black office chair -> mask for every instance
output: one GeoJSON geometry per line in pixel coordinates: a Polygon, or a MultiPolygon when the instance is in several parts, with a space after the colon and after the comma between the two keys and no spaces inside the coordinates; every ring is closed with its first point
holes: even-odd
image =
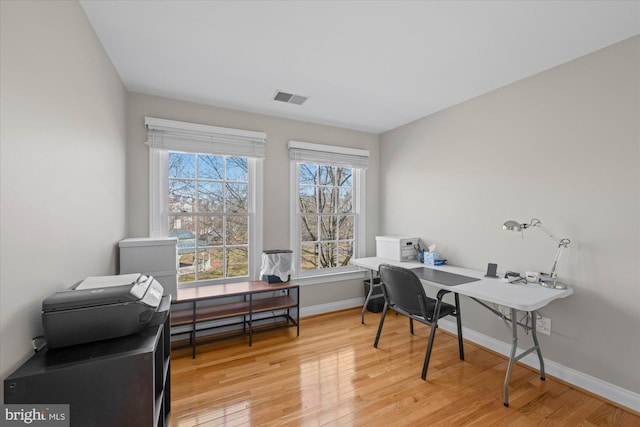
{"type": "Polygon", "coordinates": [[[437,299],[428,297],[418,276],[412,270],[382,263],[379,268],[381,283],[385,301],[374,345],[377,348],[385,318],[388,308],[410,318],[410,332],[413,334],[413,320],[430,326],[431,330],[425,356],[422,374],[422,379],[425,381],[438,321],[440,318],[450,315],[457,318],[458,341],[460,359],[464,361],[464,356],[459,297],[455,294],[455,306],[442,301],[443,296],[450,291],[442,289],[437,293],[437,299]]]}

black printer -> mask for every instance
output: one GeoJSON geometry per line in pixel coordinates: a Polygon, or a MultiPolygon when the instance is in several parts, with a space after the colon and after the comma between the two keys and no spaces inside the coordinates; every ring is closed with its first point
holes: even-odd
{"type": "Polygon", "coordinates": [[[49,348],[57,348],[124,336],[138,332],[151,325],[163,295],[163,286],[152,277],[139,274],[128,274],[124,275],[88,277],[68,290],[57,292],[42,301],[42,319],[46,341],[49,348]]]}

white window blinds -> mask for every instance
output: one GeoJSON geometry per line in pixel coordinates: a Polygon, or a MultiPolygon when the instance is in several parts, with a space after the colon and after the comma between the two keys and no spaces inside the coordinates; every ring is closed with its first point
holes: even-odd
{"type": "Polygon", "coordinates": [[[162,150],[210,154],[222,154],[235,157],[265,158],[265,150],[266,133],[205,125],[149,117],[145,117],[145,124],[147,128],[147,139],[146,143],[149,147],[162,150]]]}
{"type": "Polygon", "coordinates": [[[333,166],[366,169],[368,165],[369,150],[366,150],[310,143],[297,141],[289,141],[288,146],[291,160],[298,162],[329,165],[333,166]]]}

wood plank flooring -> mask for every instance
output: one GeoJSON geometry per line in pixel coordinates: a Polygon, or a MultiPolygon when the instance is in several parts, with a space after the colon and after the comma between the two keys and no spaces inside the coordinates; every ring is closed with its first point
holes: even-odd
{"type": "Polygon", "coordinates": [[[360,324],[359,308],[301,319],[300,337],[296,337],[294,328],[282,329],[254,334],[252,347],[248,347],[248,337],[237,337],[198,347],[196,360],[192,360],[190,348],[172,352],[171,427],[218,426],[539,426],[640,426],[640,416],[548,377],[542,382],[534,370],[519,364],[514,367],[510,388],[510,408],[502,405],[502,385],[507,364],[507,358],[465,341],[465,361],[459,361],[456,337],[441,330],[437,333],[426,383],[420,377],[429,328],[416,323],[414,336],[410,335],[407,317],[388,314],[377,350],[373,346],[380,314],[366,313],[366,324],[360,324]]]}

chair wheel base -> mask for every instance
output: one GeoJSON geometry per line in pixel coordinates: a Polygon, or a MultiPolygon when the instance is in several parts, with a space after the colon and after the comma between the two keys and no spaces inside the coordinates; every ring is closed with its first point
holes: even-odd
{"type": "Polygon", "coordinates": [[[504,407],[507,407],[508,409],[509,405],[509,404],[505,402],[504,404],[503,402],[504,407]]]}

